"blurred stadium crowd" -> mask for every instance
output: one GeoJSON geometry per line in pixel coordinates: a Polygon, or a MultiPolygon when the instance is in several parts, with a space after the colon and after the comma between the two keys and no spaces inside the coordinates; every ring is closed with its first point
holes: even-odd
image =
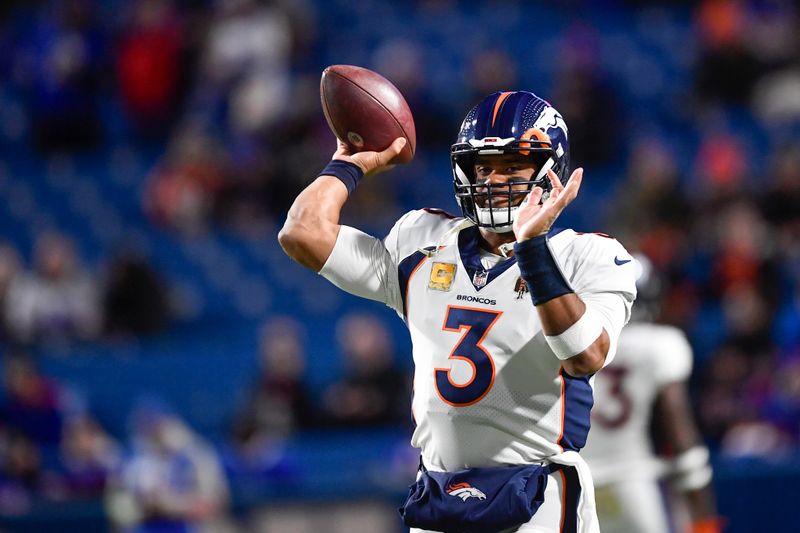
{"type": "Polygon", "coordinates": [[[428,205],[454,210],[447,153],[463,113],[489,91],[514,88],[531,89],[555,103],[570,127],[573,166],[587,167],[586,186],[568,219],[577,229],[606,231],[649,260],[654,273],[637,304],[643,314],[686,330],[695,349],[694,404],[704,436],[719,457],[794,457],[800,443],[800,14],[793,2],[775,0],[675,2],[567,1],[545,7],[534,2],[238,0],[12,1],[0,5],[0,243],[0,329],[2,337],[3,393],[0,402],[0,514],[23,515],[36,500],[106,499],[112,520],[124,526],[149,515],[198,519],[222,515],[243,475],[286,476],[285,466],[273,460],[274,444],[299,431],[387,426],[407,429],[409,359],[399,320],[332,292],[281,257],[274,234],[295,194],[321,169],[335,148],[318,103],[318,74],[329,63],[353,63],[376,69],[399,86],[416,117],[419,153],[413,164],[365,184],[348,207],[348,222],[382,235],[403,211],[428,205]],[[95,358],[123,353],[155,361],[146,371],[156,373],[169,353],[190,351],[216,335],[231,352],[202,359],[206,376],[227,365],[240,368],[216,428],[190,426],[184,406],[164,401],[170,386],[134,389],[142,397],[112,408],[100,404],[82,372],[115,372],[113,363],[97,370],[95,358]],[[73,358],[90,360],[65,372],[73,358]]]}

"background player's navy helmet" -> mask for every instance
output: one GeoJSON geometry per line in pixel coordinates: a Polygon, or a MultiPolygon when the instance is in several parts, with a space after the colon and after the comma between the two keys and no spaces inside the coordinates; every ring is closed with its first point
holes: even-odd
{"type": "Polygon", "coordinates": [[[455,195],[464,215],[479,226],[497,232],[510,232],[518,206],[527,193],[536,184],[547,192],[552,188],[546,174],[551,167],[564,184],[567,179],[569,160],[568,130],[562,116],[546,101],[530,92],[517,91],[513,92],[496,92],[485,98],[469,112],[462,123],[456,144],[452,145],[451,156],[455,195]],[[475,160],[478,155],[498,155],[517,154],[530,158],[535,164],[535,171],[531,181],[488,185],[478,183],[475,170],[475,160]],[[507,202],[495,202],[505,206],[492,208],[492,198],[503,197],[509,198],[507,202]],[[527,190],[521,189],[520,184],[527,184],[527,190]]]}

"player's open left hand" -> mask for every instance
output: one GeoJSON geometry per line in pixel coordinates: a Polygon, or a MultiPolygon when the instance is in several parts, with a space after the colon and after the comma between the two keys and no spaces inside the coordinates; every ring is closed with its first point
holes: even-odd
{"type": "Polygon", "coordinates": [[[554,172],[549,170],[548,175],[552,188],[549,196],[544,202],[540,202],[544,192],[541,187],[534,187],[522,203],[513,223],[513,229],[517,242],[520,242],[547,233],[564,208],[576,198],[582,181],[583,169],[579,168],[573,172],[565,187],[554,172]]]}
{"type": "Polygon", "coordinates": [[[397,156],[403,149],[407,142],[404,137],[397,137],[389,147],[380,152],[368,151],[352,153],[349,147],[342,140],[337,139],[337,149],[332,159],[347,161],[355,164],[360,167],[365,174],[374,174],[392,168],[389,162],[397,156]]]}

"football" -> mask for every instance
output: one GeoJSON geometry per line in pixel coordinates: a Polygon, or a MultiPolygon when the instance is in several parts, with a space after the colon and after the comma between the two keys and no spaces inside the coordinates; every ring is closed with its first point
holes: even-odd
{"type": "Polygon", "coordinates": [[[322,74],[320,88],[322,106],[325,117],[333,133],[354,152],[371,151],[381,151],[389,147],[395,138],[406,137],[407,143],[400,154],[391,163],[408,163],[414,158],[416,144],[416,133],[412,114],[403,96],[392,83],[380,75],[366,68],[348,65],[334,65],[326,68],[322,74]]]}

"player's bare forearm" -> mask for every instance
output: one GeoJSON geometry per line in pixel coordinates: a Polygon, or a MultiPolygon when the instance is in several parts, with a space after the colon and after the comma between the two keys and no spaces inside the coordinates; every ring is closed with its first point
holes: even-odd
{"type": "MultiPolygon", "coordinates": [[[[348,187],[336,176],[321,175],[298,195],[288,213],[286,221],[278,236],[279,243],[287,254],[300,264],[317,272],[321,270],[333,250],[340,230],[339,219],[341,210],[349,195],[348,187]]],[[[402,137],[396,139],[388,148],[380,152],[365,151],[353,154],[345,144],[339,141],[332,159],[354,164],[359,167],[363,174],[375,173],[387,167],[390,161],[401,152],[407,141],[402,137]]]]}
{"type": "Polygon", "coordinates": [[[693,418],[689,396],[686,386],[683,382],[673,382],[663,387],[656,398],[655,409],[665,446],[676,454],[681,454],[702,443],[701,436],[693,418]]]}
{"type": "Polygon", "coordinates": [[[715,509],[716,505],[715,499],[711,484],[702,487],[702,488],[686,491],[686,500],[692,522],[696,531],[702,530],[709,533],[714,532],[721,531],[721,525],[715,509]]]}
{"type": "MultiPolygon", "coordinates": [[[[574,293],[569,293],[553,299],[536,306],[544,334],[548,336],[560,335],[566,331],[582,317],[586,310],[586,304],[574,293]]],[[[574,377],[581,377],[595,373],[602,368],[610,347],[610,338],[604,328],[596,340],[580,353],[563,361],[562,365],[565,372],[574,377]]]]}
{"type": "MultiPolygon", "coordinates": [[[[673,451],[679,462],[681,457],[689,460],[686,464],[680,465],[677,475],[689,480],[703,469],[710,468],[707,463],[707,451],[705,459],[699,458],[704,447],[701,436],[693,417],[688,391],[685,382],[674,382],[663,387],[656,398],[654,419],[658,424],[658,434],[663,438],[665,447],[673,451]]],[[[705,531],[719,531],[717,520],[715,499],[711,483],[707,482],[699,486],[683,489],[693,523],[706,524],[705,531]]]]}
{"type": "Polygon", "coordinates": [[[306,267],[318,272],[326,262],[334,247],[340,229],[339,220],[341,210],[348,197],[347,187],[338,179],[331,176],[320,176],[298,195],[288,213],[286,221],[278,236],[279,243],[285,252],[294,260],[306,267]]]}

